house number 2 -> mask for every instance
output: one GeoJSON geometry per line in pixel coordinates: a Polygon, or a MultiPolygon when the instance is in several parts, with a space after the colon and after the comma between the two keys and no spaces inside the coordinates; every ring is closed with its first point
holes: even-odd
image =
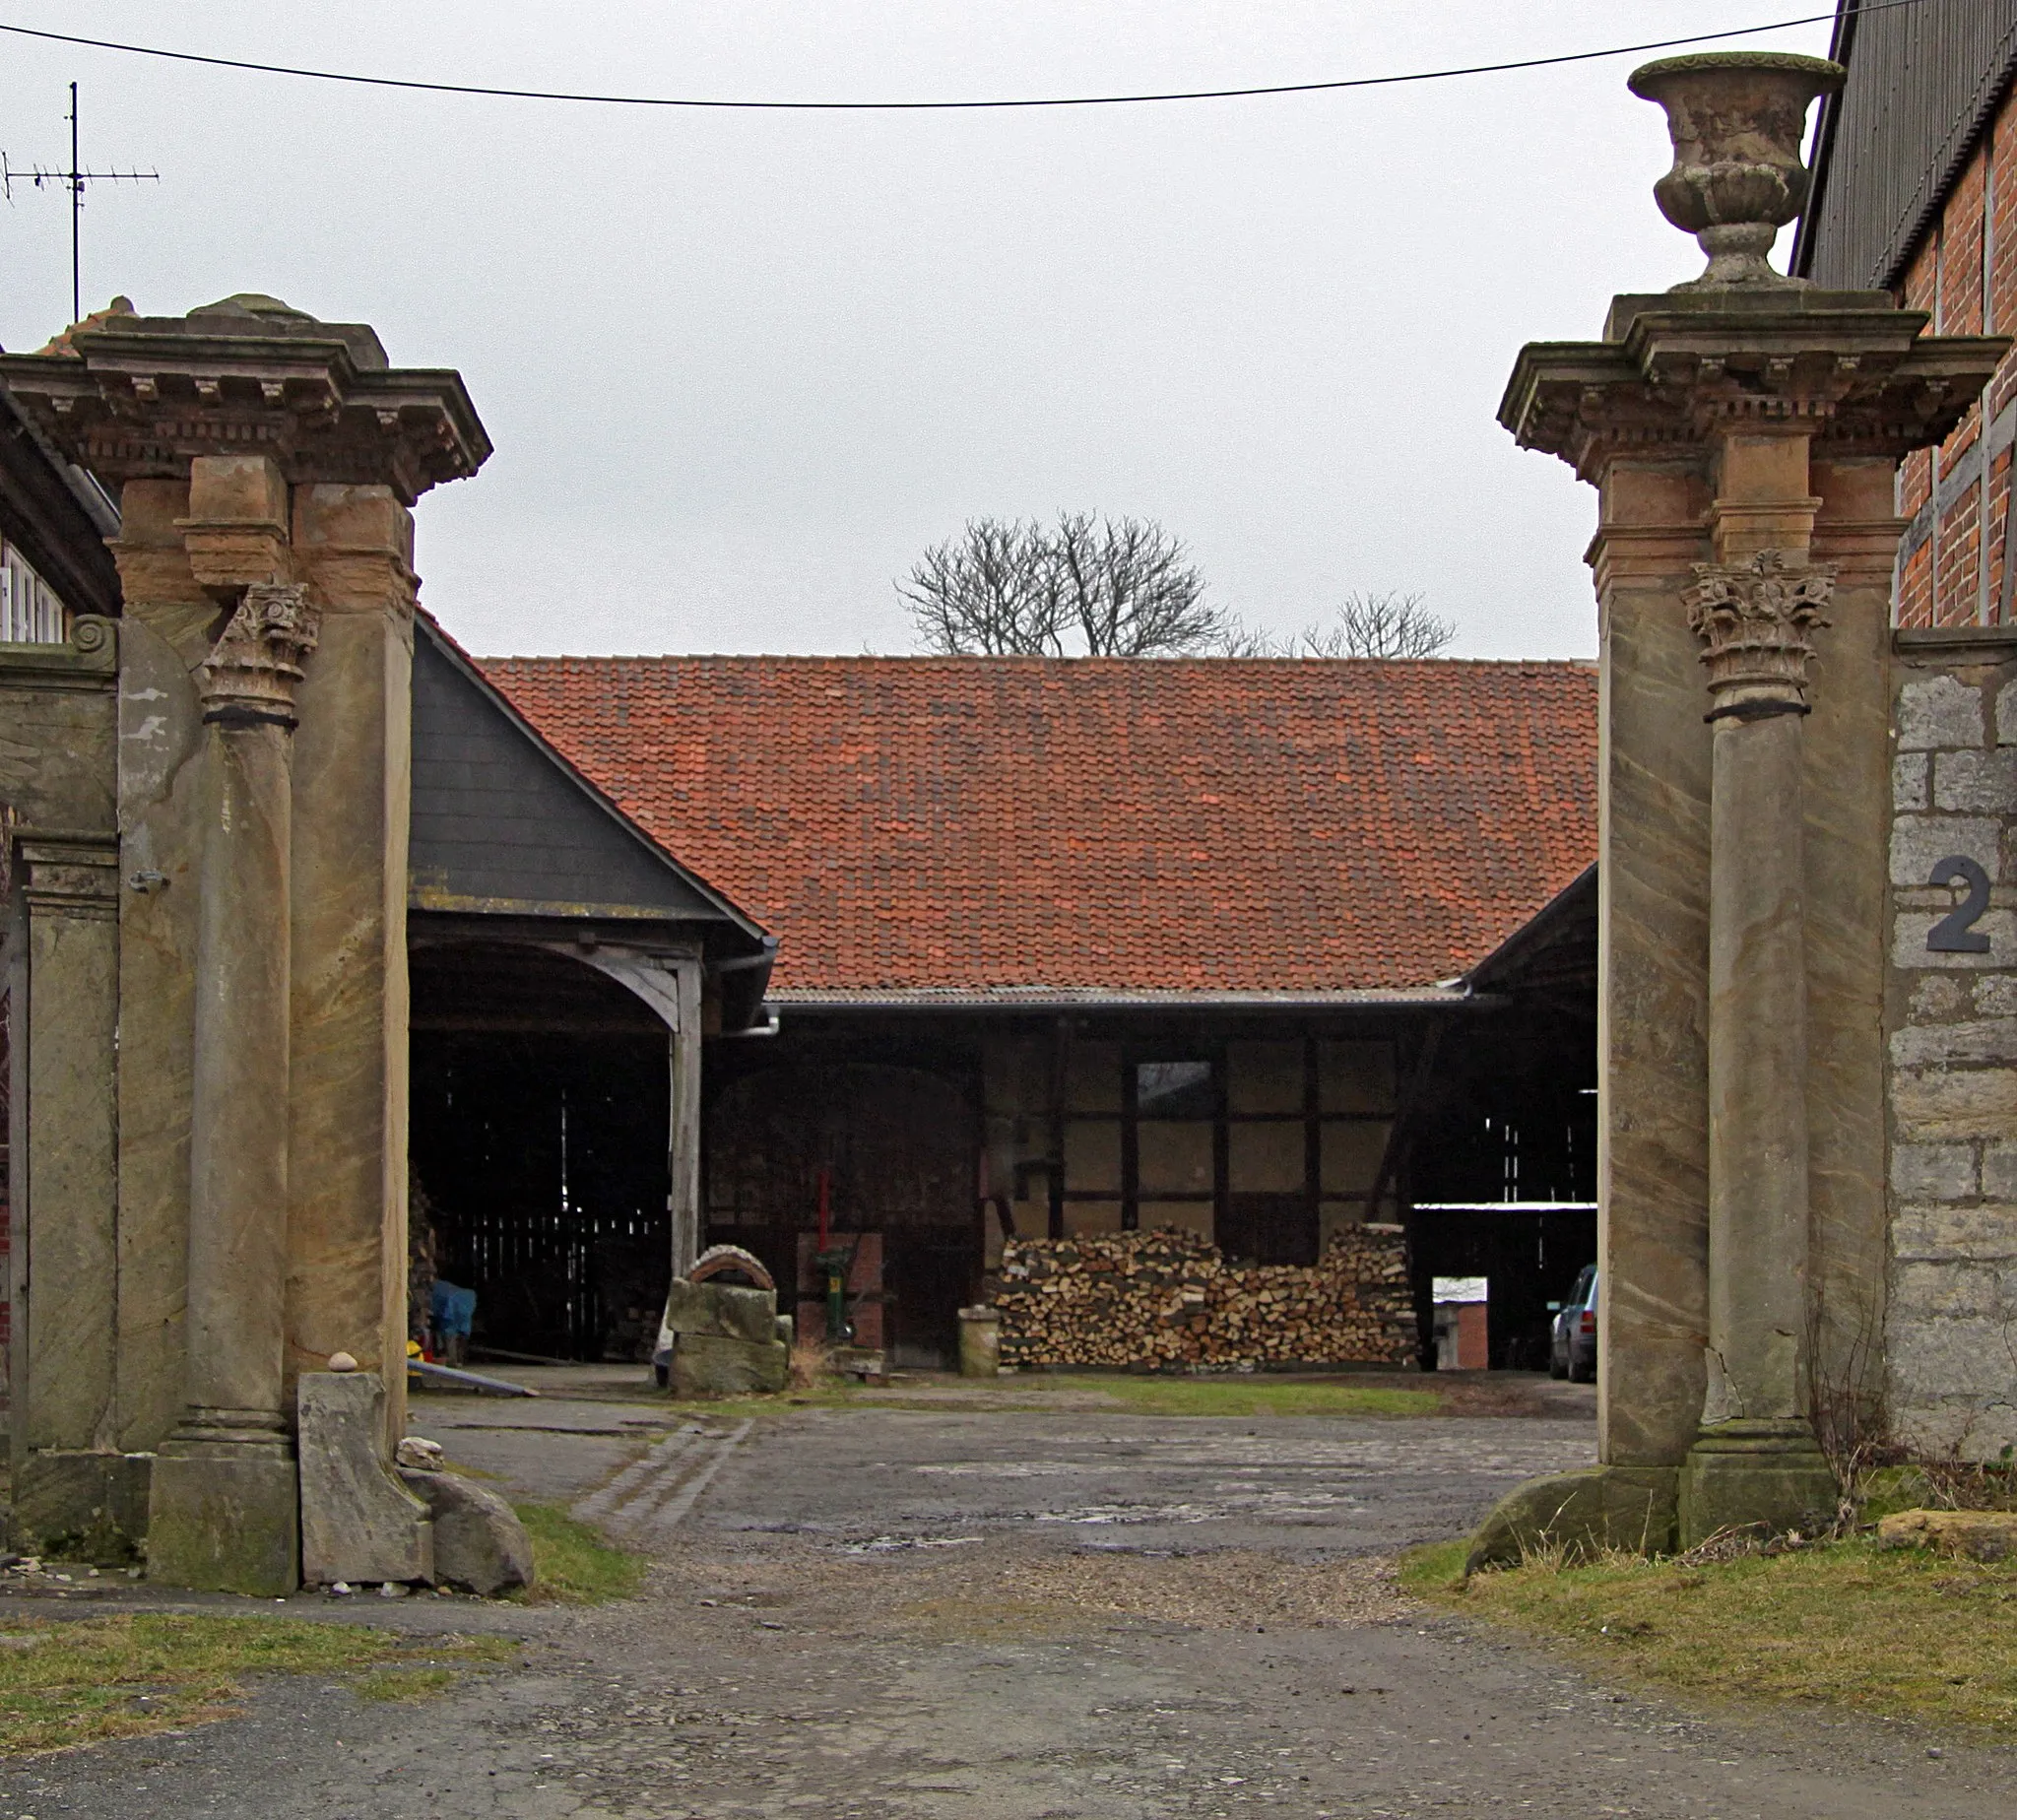
{"type": "Polygon", "coordinates": [[[1965,885],[1968,893],[1954,909],[1934,923],[1927,934],[1926,946],[1930,952],[1986,953],[1991,945],[1986,935],[1976,931],[1973,927],[1989,906],[1990,879],[1982,866],[1972,858],[1959,854],[1936,862],[1927,882],[1933,886],[1965,885]]]}

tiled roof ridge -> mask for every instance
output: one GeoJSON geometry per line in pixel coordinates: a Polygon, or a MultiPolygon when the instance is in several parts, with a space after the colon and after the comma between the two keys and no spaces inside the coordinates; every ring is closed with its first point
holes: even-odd
{"type": "Polygon", "coordinates": [[[853,668],[894,664],[910,668],[1002,668],[1048,667],[1092,670],[1112,668],[1164,671],[1204,667],[1250,672],[1270,667],[1309,672],[1364,666],[1407,670],[1443,670],[1454,668],[1589,672],[1595,667],[1593,658],[1516,658],[1447,657],[1422,658],[1189,656],[1152,658],[912,653],[865,654],[671,652],[651,653],[471,654],[469,660],[482,666],[584,665],[700,663],[853,668]]]}

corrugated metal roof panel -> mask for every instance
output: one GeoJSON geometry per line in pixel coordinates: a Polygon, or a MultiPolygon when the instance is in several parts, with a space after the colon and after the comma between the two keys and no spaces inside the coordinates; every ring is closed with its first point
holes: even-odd
{"type": "Polygon", "coordinates": [[[1818,143],[1816,192],[1795,247],[1792,269],[1831,290],[1887,289],[1895,285],[2017,70],[2017,0],[1920,0],[1920,4],[1869,10],[1846,0],[1836,30],[1834,53],[1849,66],[1846,88],[1824,104],[1818,143]]]}

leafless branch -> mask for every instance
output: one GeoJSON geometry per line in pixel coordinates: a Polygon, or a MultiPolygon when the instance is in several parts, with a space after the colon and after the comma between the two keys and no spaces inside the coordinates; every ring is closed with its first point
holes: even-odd
{"type": "Polygon", "coordinates": [[[973,520],[959,537],[928,551],[898,587],[928,651],[945,653],[1151,657],[1213,653],[1232,620],[1204,599],[1204,581],[1183,542],[1149,520],[1101,518],[1089,513],[1061,513],[1053,528],[1025,521],[973,520]]]}
{"type": "Polygon", "coordinates": [[[1426,610],[1419,594],[1348,594],[1339,605],[1334,624],[1311,624],[1299,632],[1276,636],[1225,615],[1212,648],[1216,655],[1258,658],[1323,658],[1422,659],[1436,656],[1450,644],[1456,629],[1452,622],[1426,610]]]}
{"type": "Polygon", "coordinates": [[[1455,637],[1455,623],[1427,610],[1420,594],[1382,593],[1350,593],[1339,603],[1334,625],[1307,628],[1300,636],[1298,654],[1330,658],[1422,659],[1438,656],[1455,637]]]}
{"type": "Polygon", "coordinates": [[[983,518],[969,522],[961,536],[928,550],[896,589],[908,606],[925,648],[935,654],[1062,655],[1059,598],[1041,529],[1033,524],[983,518]]]}

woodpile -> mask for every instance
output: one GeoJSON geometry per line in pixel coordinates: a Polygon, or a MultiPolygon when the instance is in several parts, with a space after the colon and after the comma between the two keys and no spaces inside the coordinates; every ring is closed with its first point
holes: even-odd
{"type": "Polygon", "coordinates": [[[1005,1365],[1141,1367],[1168,1369],[1412,1363],[1418,1346],[1402,1228],[1368,1224],[1344,1230],[1316,1267],[1229,1268],[1210,1240],[1178,1230],[1120,1233],[1061,1240],[1012,1239],[1005,1246],[996,1300],[1001,1316],[1001,1358],[1005,1365]]]}

